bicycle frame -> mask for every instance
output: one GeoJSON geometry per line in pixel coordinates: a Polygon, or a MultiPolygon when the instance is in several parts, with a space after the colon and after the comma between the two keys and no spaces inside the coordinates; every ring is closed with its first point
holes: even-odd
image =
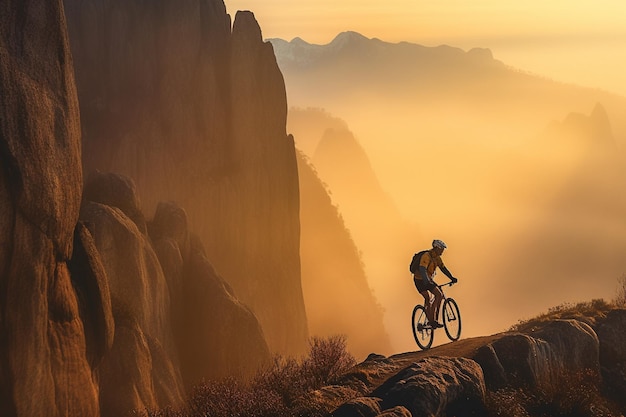
{"type": "MultiPolygon", "coordinates": [[[[436,285],[441,290],[442,296],[441,308],[438,314],[441,316],[446,334],[451,341],[455,341],[459,339],[461,331],[461,318],[459,309],[455,300],[446,296],[443,290],[444,286],[451,286],[455,283],[451,281],[447,283],[436,285]]],[[[433,341],[435,328],[432,328],[425,320],[426,307],[418,303],[413,310],[412,325],[414,337],[418,345],[423,349],[429,349],[433,341]]],[[[432,293],[429,302],[432,302],[432,293]]]]}

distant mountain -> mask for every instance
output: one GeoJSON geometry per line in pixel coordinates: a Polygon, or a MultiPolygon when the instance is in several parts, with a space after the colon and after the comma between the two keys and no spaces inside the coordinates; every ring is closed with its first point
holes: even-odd
{"type": "Polygon", "coordinates": [[[366,63],[370,69],[400,62],[407,64],[421,62],[423,69],[437,66],[440,60],[447,60],[451,63],[466,61],[472,61],[477,64],[503,66],[500,61],[495,61],[490,50],[485,48],[475,48],[466,53],[462,49],[444,45],[433,48],[407,42],[393,43],[385,42],[376,38],[370,39],[356,32],[348,31],[339,34],[329,43],[325,45],[310,44],[298,37],[289,42],[279,38],[267,39],[272,43],[280,68],[287,70],[298,68],[303,70],[326,65],[333,65],[335,60],[346,62],[352,60],[366,63]]]}
{"type": "MultiPolygon", "coordinates": [[[[406,265],[412,254],[409,249],[418,244],[422,237],[416,225],[403,218],[393,200],[380,184],[366,152],[343,120],[318,109],[297,109],[291,108],[288,118],[288,128],[294,135],[297,147],[301,146],[313,150],[311,162],[320,178],[327,186],[333,202],[337,207],[358,248],[362,253],[362,258],[369,282],[377,298],[385,307],[385,325],[393,327],[406,319],[406,310],[411,308],[419,296],[416,292],[412,294],[413,284],[406,265]]],[[[393,332],[392,341],[396,348],[413,344],[410,332],[393,332]]]]}
{"type": "MultiPolygon", "coordinates": [[[[626,268],[622,255],[626,245],[617,232],[623,224],[617,217],[604,215],[621,211],[621,199],[626,187],[622,185],[622,159],[626,132],[626,98],[606,91],[558,82],[505,65],[484,48],[465,50],[445,45],[430,47],[405,42],[391,43],[346,31],[326,45],[314,45],[295,38],[292,42],[271,39],[286,85],[288,102],[292,108],[322,108],[331,115],[342,118],[365,151],[380,185],[390,196],[403,216],[419,226],[424,238],[405,247],[407,253],[435,238],[443,238],[450,247],[444,256],[447,266],[466,283],[457,299],[465,306],[468,333],[476,334],[496,331],[523,316],[565,300],[604,296],[614,289],[613,282],[626,268]],[[585,260],[590,247],[602,248],[602,263],[593,271],[599,285],[588,288],[588,274],[572,268],[572,259],[585,260]],[[547,291],[517,303],[521,289],[531,294],[548,279],[560,291],[547,291]],[[573,223],[563,221],[589,205],[595,207],[573,223]],[[596,152],[599,144],[614,141],[613,152],[596,152]],[[552,257],[544,257],[539,247],[549,247],[552,257]],[[530,272],[526,268],[531,259],[537,264],[530,272]],[[605,202],[604,209],[594,202],[605,202]]],[[[321,178],[328,183],[357,241],[367,230],[354,231],[347,206],[319,167],[321,178]]],[[[327,166],[338,173],[344,169],[345,160],[339,157],[327,166]]],[[[346,186],[358,191],[360,177],[352,174],[346,186]]],[[[290,120],[288,128],[298,144],[298,135],[290,120]]],[[[306,138],[306,146],[311,149],[311,135],[306,138]]]]}
{"type": "Polygon", "coordinates": [[[301,244],[302,282],[309,328],[312,334],[323,336],[342,334],[347,336],[348,348],[356,357],[363,358],[373,351],[380,352],[392,352],[389,337],[383,324],[383,311],[371,289],[360,252],[345,224],[342,216],[328,194],[328,191],[305,155],[298,153],[298,167],[300,183],[301,221],[301,244]]]}

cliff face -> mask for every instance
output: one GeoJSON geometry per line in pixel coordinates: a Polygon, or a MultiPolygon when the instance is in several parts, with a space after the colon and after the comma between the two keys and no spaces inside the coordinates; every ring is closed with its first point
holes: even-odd
{"type": "Polygon", "coordinates": [[[81,304],[75,282],[92,291],[82,294],[88,297],[103,287],[98,272],[88,268],[80,273],[71,273],[69,263],[73,250],[82,250],[86,266],[90,266],[88,252],[84,248],[90,238],[82,234],[74,243],[74,229],[78,219],[81,198],[82,176],[80,161],[80,134],[78,106],[62,4],[58,1],[25,0],[21,2],[1,2],[0,11],[0,415],[45,416],[75,415],[94,416],[98,414],[98,391],[93,369],[102,356],[103,348],[86,355],[86,346],[96,342],[106,346],[110,339],[110,306],[104,297],[92,306],[91,317],[86,316],[81,304]],[[89,339],[84,334],[88,326],[92,332],[89,339]]]}
{"type": "MultiPolygon", "coordinates": [[[[160,204],[152,221],[146,220],[134,182],[125,176],[99,173],[90,177],[83,191],[79,110],[63,6],[60,2],[31,0],[20,2],[3,2],[0,9],[0,414],[4,416],[118,416],[135,409],[163,407],[181,402],[186,389],[203,378],[218,378],[228,374],[247,375],[271,357],[261,326],[253,312],[236,298],[235,292],[213,267],[199,238],[189,232],[185,211],[174,203],[160,204]]],[[[234,199],[246,178],[232,174],[233,187],[222,186],[234,199]]],[[[306,324],[296,336],[285,331],[282,346],[292,347],[290,336],[305,338],[306,324]]],[[[107,145],[98,156],[106,159],[107,145]]],[[[299,286],[299,273],[293,279],[299,286]]]]}
{"type": "Polygon", "coordinates": [[[65,0],[80,103],[84,151],[84,169],[119,172],[134,179],[145,206],[152,209],[162,199],[174,200],[186,209],[191,229],[197,231],[206,247],[207,256],[259,318],[272,350],[288,353],[304,351],[308,333],[300,280],[299,237],[299,199],[294,144],[286,132],[286,98],[284,84],[270,44],[263,43],[259,26],[250,12],[238,12],[231,33],[230,20],[222,1],[200,0],[142,2],[65,0]]]}

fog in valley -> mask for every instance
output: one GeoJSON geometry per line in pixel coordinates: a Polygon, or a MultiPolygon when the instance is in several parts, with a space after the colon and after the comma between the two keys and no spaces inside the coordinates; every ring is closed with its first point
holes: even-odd
{"type": "MultiPolygon", "coordinates": [[[[449,246],[442,259],[461,283],[445,291],[459,303],[463,316],[463,338],[499,332],[524,319],[558,305],[600,298],[612,299],[620,276],[626,272],[625,172],[623,140],[626,132],[626,98],[607,92],[559,82],[507,66],[484,48],[467,51],[449,47],[428,48],[409,44],[392,44],[344,32],[328,45],[311,45],[301,40],[273,42],[286,85],[290,109],[287,130],[294,135],[297,147],[310,159],[337,206],[361,254],[370,286],[385,313],[384,321],[394,351],[416,350],[410,328],[412,305],[423,300],[414,288],[408,265],[413,252],[429,248],[433,238],[443,239],[449,246]]],[[[435,278],[441,283],[447,280],[442,273],[435,278]]],[[[444,342],[443,331],[434,342],[444,342]]]]}

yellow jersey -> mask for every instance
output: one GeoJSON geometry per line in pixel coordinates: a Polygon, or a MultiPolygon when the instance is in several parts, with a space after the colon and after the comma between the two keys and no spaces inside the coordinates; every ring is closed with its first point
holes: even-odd
{"type": "MultiPolygon", "coordinates": [[[[432,280],[435,274],[436,267],[443,268],[444,264],[440,256],[436,255],[431,249],[422,254],[419,265],[421,267],[425,267],[427,271],[428,277],[432,280]]],[[[416,276],[421,278],[418,271],[416,276]]]]}

